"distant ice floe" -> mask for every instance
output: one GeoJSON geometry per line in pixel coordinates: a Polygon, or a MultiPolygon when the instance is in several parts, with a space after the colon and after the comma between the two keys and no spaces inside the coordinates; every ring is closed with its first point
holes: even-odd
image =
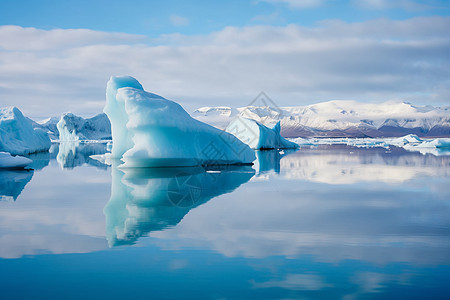
{"type": "Polygon", "coordinates": [[[300,138],[290,139],[290,141],[302,146],[329,145],[344,145],[362,148],[367,148],[380,147],[388,149],[392,146],[403,148],[409,151],[416,151],[423,154],[444,155],[450,155],[450,138],[446,138],[424,139],[420,138],[416,135],[411,134],[402,137],[394,138],[300,138]]]}

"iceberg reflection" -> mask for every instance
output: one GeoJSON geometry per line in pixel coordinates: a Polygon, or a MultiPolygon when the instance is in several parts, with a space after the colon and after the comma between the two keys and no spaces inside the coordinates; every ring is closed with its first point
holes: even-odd
{"type": "Polygon", "coordinates": [[[110,247],[125,244],[133,244],[138,238],[147,234],[152,231],[158,231],[178,224],[190,210],[206,202],[215,197],[232,191],[252,178],[255,172],[250,166],[231,166],[207,171],[200,167],[166,168],[144,168],[120,169],[113,165],[112,172],[112,188],[111,197],[104,209],[106,221],[106,233],[110,247]]]}
{"type": "Polygon", "coordinates": [[[32,178],[34,172],[25,170],[0,170],[0,201],[11,201],[11,200],[15,201],[18,197],[26,185],[32,178]]]}
{"type": "Polygon", "coordinates": [[[280,160],[285,156],[292,153],[296,152],[296,150],[285,149],[283,150],[260,150],[256,151],[257,160],[256,162],[259,166],[257,167],[258,171],[258,175],[260,175],[271,172],[273,170],[276,174],[280,173],[280,160]]]}
{"type": "Polygon", "coordinates": [[[450,177],[450,156],[445,156],[423,155],[417,152],[409,152],[403,149],[397,148],[389,151],[381,148],[362,149],[346,146],[319,146],[318,148],[310,149],[303,149],[284,158],[280,161],[281,174],[283,177],[291,179],[301,179],[313,182],[318,182],[330,184],[352,184],[362,182],[381,182],[391,184],[405,182],[421,176],[446,177],[450,177]]]}
{"type": "Polygon", "coordinates": [[[106,153],[106,143],[102,143],[66,142],[59,143],[59,148],[58,153],[56,158],[59,165],[63,168],[68,169],[72,169],[78,166],[81,166],[86,164],[97,167],[97,168],[106,169],[107,165],[104,164],[97,160],[90,158],[91,155],[103,154],[106,153]]]}

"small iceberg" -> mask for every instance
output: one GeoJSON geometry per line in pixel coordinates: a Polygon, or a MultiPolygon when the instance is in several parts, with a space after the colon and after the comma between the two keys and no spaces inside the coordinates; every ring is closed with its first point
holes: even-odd
{"type": "Polygon", "coordinates": [[[298,144],[287,140],[280,135],[280,121],[272,128],[267,127],[253,119],[244,118],[239,116],[232,120],[225,130],[234,135],[249,146],[250,148],[258,150],[273,149],[293,149],[298,148],[298,144]]]}
{"type": "Polygon", "coordinates": [[[251,164],[256,158],[253,150],[237,138],[230,134],[194,119],[178,104],[162,97],[145,91],[140,83],[132,77],[128,76],[113,77],[107,83],[105,114],[110,118],[112,138],[113,142],[110,157],[116,159],[120,159],[125,163],[120,167],[162,167],[185,166],[214,165],[251,164]]]}
{"type": "Polygon", "coordinates": [[[85,119],[81,117],[75,115],[71,113],[64,113],[61,117],[57,124],[58,135],[61,142],[73,141],[100,140],[107,140],[111,139],[111,127],[110,122],[108,118],[105,114],[99,114],[91,118],[85,119]]]}

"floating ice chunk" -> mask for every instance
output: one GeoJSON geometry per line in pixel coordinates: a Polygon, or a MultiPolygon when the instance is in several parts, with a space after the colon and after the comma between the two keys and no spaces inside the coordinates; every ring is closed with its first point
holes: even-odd
{"type": "Polygon", "coordinates": [[[4,152],[0,152],[0,168],[24,168],[33,162],[32,160],[25,157],[19,156],[11,156],[10,153],[4,152]]]}
{"type": "Polygon", "coordinates": [[[255,120],[241,117],[237,117],[230,122],[231,123],[227,126],[226,131],[234,135],[253,149],[275,149],[298,148],[297,144],[287,140],[280,135],[280,121],[273,128],[269,128],[260,123],[255,120]]]}
{"type": "Polygon", "coordinates": [[[388,144],[399,147],[404,147],[402,146],[409,145],[414,146],[418,145],[424,141],[424,140],[413,134],[410,134],[405,136],[396,138],[391,138],[385,139],[388,144]]]}
{"type": "Polygon", "coordinates": [[[110,157],[122,159],[125,163],[122,167],[157,167],[180,166],[192,166],[214,164],[248,164],[255,160],[255,154],[248,146],[232,135],[194,119],[178,104],[162,97],[145,91],[137,80],[128,76],[112,77],[107,84],[106,103],[104,110],[111,122],[111,126],[113,142],[110,157]]]}
{"type": "Polygon", "coordinates": [[[437,138],[435,139],[428,140],[424,140],[420,143],[416,144],[407,144],[402,147],[406,149],[406,150],[411,151],[417,151],[424,155],[427,154],[432,154],[436,156],[443,155],[449,155],[450,153],[450,138],[437,138]]]}
{"type": "Polygon", "coordinates": [[[111,126],[108,117],[104,114],[99,114],[91,118],[85,119],[81,117],[75,115],[71,113],[67,113],[62,115],[60,121],[56,124],[59,134],[59,141],[69,141],[92,140],[100,140],[111,139],[111,126]]]}
{"type": "Polygon", "coordinates": [[[426,141],[424,141],[416,147],[427,148],[450,148],[450,138],[437,138],[432,140],[426,141]]]}
{"type": "Polygon", "coordinates": [[[20,155],[42,151],[48,151],[51,145],[50,139],[47,133],[40,129],[33,129],[31,120],[25,118],[19,109],[15,107],[5,107],[0,109],[0,151],[8,152],[15,155],[20,155]]]}

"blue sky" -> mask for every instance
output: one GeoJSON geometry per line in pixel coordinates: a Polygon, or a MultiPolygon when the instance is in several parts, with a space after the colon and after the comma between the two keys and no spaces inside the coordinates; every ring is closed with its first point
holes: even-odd
{"type": "Polygon", "coordinates": [[[35,1],[1,0],[0,21],[2,25],[12,24],[27,27],[35,27],[43,29],[50,29],[61,28],[65,29],[78,28],[86,28],[101,31],[148,35],[154,37],[164,34],[176,33],[187,34],[205,34],[222,29],[227,26],[235,26],[239,27],[260,24],[266,24],[282,26],[290,24],[296,24],[304,26],[313,26],[318,22],[329,19],[337,19],[349,22],[359,22],[379,18],[387,18],[397,20],[403,20],[417,16],[448,16],[450,12],[450,2],[443,0],[422,1],[382,0],[298,0],[276,0],[272,1],[256,0],[230,0],[156,1],[135,0],[127,1],[89,0],[67,1],[43,0],[35,1]]]}
{"type": "Polygon", "coordinates": [[[335,99],[350,99],[364,102],[407,101],[422,105],[449,105],[450,101],[450,29],[450,1],[436,0],[421,1],[415,0],[351,0],[345,1],[329,0],[175,1],[18,1],[0,0],[0,105],[16,105],[27,114],[39,117],[70,111],[84,115],[91,115],[101,111],[104,104],[104,87],[110,75],[130,74],[142,82],[146,89],[181,103],[189,111],[199,106],[243,106],[250,102],[260,91],[264,91],[281,106],[303,105],[335,99]]]}

